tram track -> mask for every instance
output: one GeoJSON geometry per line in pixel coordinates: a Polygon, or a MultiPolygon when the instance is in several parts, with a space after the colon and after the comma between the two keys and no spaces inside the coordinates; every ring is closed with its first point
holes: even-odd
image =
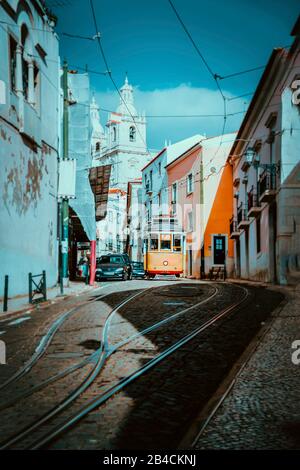
{"type": "MultiPolygon", "coordinates": [[[[62,423],[49,429],[39,438],[32,441],[31,436],[34,431],[41,431],[40,427],[49,426],[50,421],[64,410],[86,390],[99,374],[102,368],[112,354],[117,351],[125,345],[146,334],[167,324],[167,323],[175,320],[199,306],[207,302],[217,295],[219,289],[215,286],[214,291],[211,295],[203,300],[180,311],[138,332],[110,347],[108,341],[109,326],[113,316],[120,307],[113,309],[107,317],[103,330],[101,343],[102,347],[101,351],[97,360],[97,364],[84,385],[82,384],[64,400],[43,416],[9,438],[5,442],[1,444],[1,449],[5,449],[10,448],[17,443],[22,444],[22,441],[26,441],[25,448],[36,449],[44,446],[79,421],[91,411],[99,406],[136,379],[181,347],[200,333],[211,326],[221,318],[230,313],[244,302],[248,295],[247,289],[243,288],[243,297],[240,301],[230,305],[214,316],[177,341],[162,352],[154,357],[141,367],[125,377],[117,383],[113,385],[102,394],[98,394],[96,398],[84,405],[73,415],[62,423]],[[28,443],[28,437],[31,443],[28,443]]],[[[145,290],[132,296],[121,304],[124,305],[139,295],[145,293],[145,290]]]]}
{"type": "Polygon", "coordinates": [[[4,389],[13,383],[20,379],[27,374],[42,357],[46,352],[54,337],[57,332],[66,321],[76,312],[80,309],[87,305],[100,300],[110,294],[102,294],[91,301],[89,300],[75,307],[74,307],[58,317],[51,325],[47,332],[41,339],[32,356],[27,360],[25,364],[4,382],[0,386],[0,391],[4,389]]]}
{"type": "MultiPolygon", "coordinates": [[[[155,287],[150,287],[132,296],[118,304],[109,314],[105,322],[101,344],[102,344],[105,350],[106,358],[108,357],[121,347],[129,343],[135,339],[149,333],[174,320],[178,317],[205,303],[206,303],[213,299],[218,293],[218,288],[214,286],[213,293],[200,302],[193,305],[165,318],[158,322],[127,338],[111,347],[109,346],[108,341],[109,327],[112,317],[118,310],[138,296],[145,293],[150,290],[155,289],[155,287]]],[[[68,367],[27,390],[16,397],[4,403],[0,404],[0,411],[4,410],[15,405],[19,401],[28,397],[41,390],[52,383],[65,377],[70,374],[87,365],[101,354],[102,350],[103,349],[99,348],[82,361],[69,367],[68,367]]],[[[99,300],[98,298],[94,300],[99,300]]]]}

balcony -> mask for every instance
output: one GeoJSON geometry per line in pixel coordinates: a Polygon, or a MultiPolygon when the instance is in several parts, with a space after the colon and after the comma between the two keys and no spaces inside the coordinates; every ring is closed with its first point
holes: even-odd
{"type": "Polygon", "coordinates": [[[252,190],[248,193],[248,217],[253,217],[255,218],[259,216],[261,212],[262,208],[262,207],[258,196],[259,195],[252,190]]]}
{"type": "Polygon", "coordinates": [[[250,221],[248,215],[248,209],[241,204],[238,209],[237,214],[237,223],[238,229],[242,230],[243,229],[247,229],[250,224],[250,221]]]}
{"type": "Polygon", "coordinates": [[[269,203],[270,202],[275,198],[276,194],[276,174],[274,173],[265,171],[261,176],[261,177],[258,183],[258,191],[260,196],[259,199],[260,202],[265,202],[269,203]]]}
{"type": "Polygon", "coordinates": [[[231,239],[235,239],[239,238],[240,234],[240,231],[237,226],[237,221],[233,218],[231,218],[230,221],[230,237],[231,239]]]}

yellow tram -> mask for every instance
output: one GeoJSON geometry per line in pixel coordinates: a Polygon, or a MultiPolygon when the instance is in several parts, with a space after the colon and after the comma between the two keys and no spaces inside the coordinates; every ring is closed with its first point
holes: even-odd
{"type": "Polygon", "coordinates": [[[152,278],[156,275],[174,275],[178,277],[183,273],[185,258],[184,260],[185,252],[185,238],[183,232],[167,231],[151,231],[146,236],[144,240],[144,269],[148,278],[152,278]]]}

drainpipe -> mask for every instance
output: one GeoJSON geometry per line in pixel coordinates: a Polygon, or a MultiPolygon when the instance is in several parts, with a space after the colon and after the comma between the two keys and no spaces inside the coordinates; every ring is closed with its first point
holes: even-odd
{"type": "Polygon", "coordinates": [[[96,262],[96,240],[92,240],[93,241],[90,241],[91,256],[90,257],[90,281],[89,283],[91,286],[94,285],[95,280],[96,262]]]}

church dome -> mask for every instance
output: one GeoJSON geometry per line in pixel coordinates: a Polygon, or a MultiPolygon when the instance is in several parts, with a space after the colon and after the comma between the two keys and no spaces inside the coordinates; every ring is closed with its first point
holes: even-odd
{"type": "Polygon", "coordinates": [[[124,84],[120,90],[120,91],[122,98],[120,98],[120,103],[118,107],[116,112],[120,114],[127,115],[137,116],[137,112],[134,106],[133,91],[133,87],[129,84],[127,76],[126,76],[124,84]]]}

